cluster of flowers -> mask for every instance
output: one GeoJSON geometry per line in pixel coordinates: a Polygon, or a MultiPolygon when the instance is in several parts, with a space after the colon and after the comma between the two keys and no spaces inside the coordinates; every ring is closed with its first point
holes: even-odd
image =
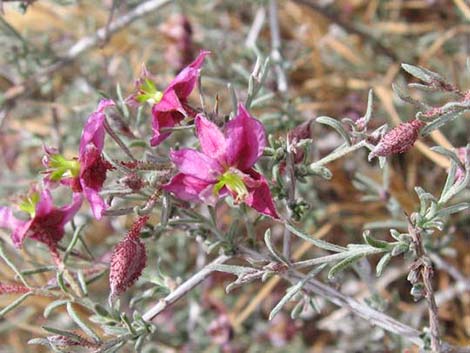
{"type": "MultiPolygon", "coordinates": [[[[152,103],[152,135],[150,145],[156,147],[171,135],[170,129],[183,121],[194,120],[195,130],[200,143],[201,151],[188,148],[171,151],[170,157],[179,172],[163,188],[183,201],[202,202],[213,205],[221,198],[231,195],[236,203],[243,202],[265,215],[278,218],[267,180],[252,167],[262,155],[266,144],[265,130],[261,122],[251,116],[241,103],[237,115],[225,124],[223,131],[202,114],[198,114],[188,103],[188,99],[195,87],[204,61],[209,52],[203,50],[194,61],[180,72],[163,92],[158,91],[146,71],[138,82],[138,90],[127,102],[132,104],[152,103]]],[[[45,148],[46,152],[43,162],[46,168],[41,190],[36,187],[17,207],[0,207],[0,227],[11,229],[11,237],[15,246],[20,247],[26,237],[45,243],[53,254],[57,255],[57,245],[64,235],[64,227],[80,209],[83,199],[87,200],[96,219],[102,218],[108,206],[100,195],[107,173],[113,166],[104,158],[103,153],[107,125],[105,110],[116,104],[106,98],[100,102],[97,109],[89,117],[83,129],[80,142],[78,158],[67,159],[52,148],[45,148]],[[67,186],[72,192],[72,202],[62,207],[55,207],[50,190],[59,185],[67,186]]],[[[136,280],[145,264],[145,256],[134,273],[119,274],[123,267],[121,262],[132,261],[131,253],[145,253],[144,247],[136,237],[143,225],[140,219],[132,232],[115,248],[110,278],[115,280],[111,284],[113,295],[121,293],[136,280]],[[129,279],[123,281],[123,276],[129,279]]]]}
{"type": "MultiPolygon", "coordinates": [[[[255,170],[254,166],[263,154],[266,144],[266,135],[263,123],[252,117],[243,105],[239,104],[235,117],[227,122],[222,129],[190,105],[188,100],[197,83],[203,63],[209,52],[203,50],[195,60],[181,71],[163,92],[159,92],[145,69],[137,83],[137,91],[126,101],[131,105],[151,103],[152,107],[152,135],[149,145],[156,147],[169,137],[173,127],[183,122],[188,123],[194,122],[195,131],[201,150],[186,148],[171,151],[169,156],[178,171],[162,188],[181,200],[215,205],[218,200],[230,195],[236,203],[244,203],[262,214],[275,219],[279,218],[268,183],[264,176],[255,170]]],[[[57,245],[64,235],[64,227],[80,209],[83,199],[87,200],[96,219],[102,218],[108,206],[100,195],[108,171],[113,169],[113,165],[104,158],[103,153],[107,124],[105,110],[116,105],[113,101],[106,99],[100,102],[97,109],[89,117],[83,129],[77,158],[67,159],[51,148],[46,148],[46,155],[42,161],[46,168],[42,189],[35,188],[17,207],[0,207],[0,226],[12,230],[11,237],[15,246],[20,247],[26,237],[47,244],[54,258],[58,259],[57,245]],[[50,189],[60,184],[72,190],[72,202],[59,208],[54,205],[50,189]]],[[[110,283],[112,296],[119,295],[136,281],[145,266],[145,245],[137,238],[147,219],[141,217],[136,221],[126,237],[116,246],[111,260],[110,283]],[[135,262],[136,254],[140,261],[135,262]]],[[[405,152],[414,144],[424,123],[417,119],[397,127],[384,135],[371,153],[371,157],[405,152]]]]}

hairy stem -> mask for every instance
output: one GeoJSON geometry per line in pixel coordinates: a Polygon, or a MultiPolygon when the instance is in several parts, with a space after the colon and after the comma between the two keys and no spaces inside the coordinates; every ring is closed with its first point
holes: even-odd
{"type": "Polygon", "coordinates": [[[119,146],[123,151],[133,162],[137,162],[137,160],[132,154],[129,149],[121,139],[114,131],[109,124],[105,118],[104,125],[106,131],[111,137],[119,146]]]}

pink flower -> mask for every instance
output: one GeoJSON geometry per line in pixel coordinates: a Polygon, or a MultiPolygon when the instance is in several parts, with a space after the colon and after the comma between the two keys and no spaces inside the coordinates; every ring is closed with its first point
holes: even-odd
{"type": "Polygon", "coordinates": [[[200,73],[200,69],[203,63],[205,58],[209,53],[208,51],[201,51],[197,58],[189,65],[180,72],[170,84],[163,93],[157,92],[152,95],[156,102],[153,106],[152,111],[152,122],[153,136],[150,142],[152,146],[157,146],[170,135],[170,132],[161,132],[161,128],[170,128],[181,122],[185,116],[187,116],[190,109],[187,104],[188,98],[195,86],[200,73]]]}
{"type": "Polygon", "coordinates": [[[16,247],[20,248],[25,238],[28,237],[46,244],[49,248],[54,249],[63,236],[65,224],[69,222],[78,211],[82,202],[82,197],[78,194],[74,194],[71,204],[59,208],[54,207],[50,191],[46,189],[40,193],[35,192],[19,206],[17,210],[7,207],[0,207],[0,227],[8,228],[12,231],[11,236],[13,242],[16,247]],[[19,216],[22,211],[29,214],[29,220],[19,216]]]}
{"type": "Polygon", "coordinates": [[[243,105],[239,105],[239,112],[237,116],[226,124],[224,133],[213,123],[200,115],[195,118],[196,132],[200,142],[202,152],[192,149],[184,149],[171,152],[171,157],[179,171],[164,188],[168,191],[173,192],[178,198],[188,201],[199,201],[214,204],[218,198],[231,194],[236,202],[242,202],[262,213],[274,218],[278,217],[267,181],[264,177],[253,169],[254,165],[261,156],[265,146],[265,131],[263,125],[249,114],[243,105]]]}
{"type": "Polygon", "coordinates": [[[105,132],[104,123],[106,118],[104,110],[108,107],[113,106],[114,102],[110,100],[101,100],[96,111],[91,114],[83,129],[80,143],[78,159],[67,160],[63,156],[58,154],[52,148],[46,148],[46,155],[43,159],[43,163],[48,169],[46,172],[46,180],[52,182],[60,181],[64,184],[69,185],[74,193],[83,193],[90,204],[94,215],[96,219],[100,219],[106,209],[106,205],[99,193],[105,181],[107,171],[113,167],[103,158],[102,153],[104,145],[105,132]]]}

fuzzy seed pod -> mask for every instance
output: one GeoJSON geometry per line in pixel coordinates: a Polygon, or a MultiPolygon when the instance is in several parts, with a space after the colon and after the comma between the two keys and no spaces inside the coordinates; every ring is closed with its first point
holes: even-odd
{"type": "Polygon", "coordinates": [[[140,231],[148,219],[148,216],[142,216],[133,225],[124,239],[115,246],[111,259],[109,279],[111,292],[109,297],[112,299],[120,295],[130,287],[137,281],[146,265],[146,249],[144,244],[139,238],[140,231]]]}
{"type": "Polygon", "coordinates": [[[417,139],[421,128],[426,124],[418,119],[415,119],[409,122],[402,123],[385,134],[369,155],[369,159],[378,156],[384,157],[405,152],[411,148],[417,139]]]}
{"type": "Polygon", "coordinates": [[[110,295],[112,298],[118,296],[134,284],[140,276],[146,264],[146,252],[145,245],[137,238],[126,236],[114,249],[111,261],[110,273],[109,278],[111,291],[110,295]]]}
{"type": "Polygon", "coordinates": [[[23,285],[15,284],[0,283],[0,295],[5,294],[22,294],[30,292],[31,290],[23,285]]]}

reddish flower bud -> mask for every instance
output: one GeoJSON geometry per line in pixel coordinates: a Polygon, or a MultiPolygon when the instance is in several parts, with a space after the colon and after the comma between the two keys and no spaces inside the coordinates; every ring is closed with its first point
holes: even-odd
{"type": "Polygon", "coordinates": [[[411,148],[417,139],[421,128],[426,124],[424,122],[417,119],[415,119],[409,122],[402,123],[385,134],[369,155],[369,159],[378,156],[382,156],[384,157],[405,152],[411,148]]]}
{"type": "MultiPolygon", "coordinates": [[[[466,147],[461,147],[456,149],[456,153],[459,159],[465,167],[468,152],[468,156],[470,156],[470,151],[467,152],[467,149],[466,147]]],[[[465,175],[465,169],[458,167],[455,176],[455,181],[458,182],[464,179],[465,175]]]]}
{"type": "Polygon", "coordinates": [[[27,293],[31,291],[32,290],[22,285],[16,284],[0,283],[0,295],[5,294],[22,294],[27,293]]]}
{"type": "MultiPolygon", "coordinates": [[[[311,126],[314,119],[310,119],[297,126],[292,130],[288,133],[288,137],[292,145],[296,145],[299,141],[311,138],[311,126]]],[[[303,160],[304,156],[304,149],[298,149],[294,148],[293,153],[294,159],[294,163],[297,164],[303,160]]]]}
{"type": "Polygon", "coordinates": [[[90,348],[96,348],[97,344],[94,343],[89,341],[82,337],[76,334],[74,334],[75,338],[70,337],[61,335],[48,336],[47,339],[50,343],[56,346],[63,347],[69,347],[76,346],[90,348]]]}
{"type": "Polygon", "coordinates": [[[110,297],[111,299],[121,294],[134,284],[137,281],[146,265],[146,249],[144,244],[139,238],[140,232],[148,218],[148,216],[142,216],[132,226],[127,235],[122,241],[115,246],[111,259],[109,279],[111,292],[110,297]]]}
{"type": "Polygon", "coordinates": [[[137,191],[144,187],[145,183],[140,176],[136,173],[130,173],[123,179],[123,183],[133,191],[137,191]]]}

